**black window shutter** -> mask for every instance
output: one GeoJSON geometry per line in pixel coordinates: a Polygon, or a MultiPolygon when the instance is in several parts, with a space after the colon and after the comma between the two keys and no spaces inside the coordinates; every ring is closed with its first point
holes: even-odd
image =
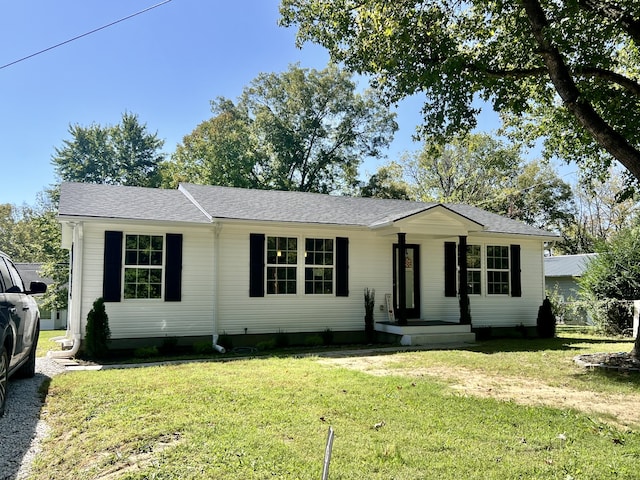
{"type": "Polygon", "coordinates": [[[511,270],[510,274],[511,280],[511,297],[522,297],[521,272],[521,249],[520,245],[510,245],[511,255],[511,270]]]}
{"type": "Polygon", "coordinates": [[[445,297],[457,297],[457,286],[456,275],[457,271],[456,252],[456,242],[444,242],[444,266],[445,270],[444,274],[445,292],[445,297]]]}
{"type": "Polygon", "coordinates": [[[172,234],[166,233],[166,255],[165,278],[165,301],[173,301],[177,302],[181,301],[182,258],[182,248],[183,238],[182,234],[172,234]]]}
{"type": "Polygon", "coordinates": [[[345,237],[336,237],[336,296],[349,297],[349,287],[348,283],[349,277],[349,239],[345,237]]]}
{"type": "Polygon", "coordinates": [[[252,233],[250,236],[250,255],[249,253],[250,266],[249,293],[250,297],[264,297],[265,293],[264,281],[265,243],[265,235],[252,233]]]}
{"type": "Polygon", "coordinates": [[[105,231],[104,250],[103,289],[103,298],[105,302],[121,302],[121,278],[123,233],[120,231],[105,231]]]}

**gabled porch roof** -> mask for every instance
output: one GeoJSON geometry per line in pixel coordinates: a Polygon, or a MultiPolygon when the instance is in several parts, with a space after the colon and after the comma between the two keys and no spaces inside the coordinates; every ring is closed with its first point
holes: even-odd
{"type": "Polygon", "coordinates": [[[447,237],[461,235],[466,235],[472,232],[477,232],[485,230],[485,226],[478,221],[470,218],[442,204],[435,204],[426,207],[420,211],[395,219],[385,219],[370,225],[371,230],[376,230],[379,234],[386,235],[398,233],[421,234],[426,235],[447,237]]]}

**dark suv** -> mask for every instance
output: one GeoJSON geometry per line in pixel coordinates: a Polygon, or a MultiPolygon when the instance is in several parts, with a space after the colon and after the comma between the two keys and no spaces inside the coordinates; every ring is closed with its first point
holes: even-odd
{"type": "Polygon", "coordinates": [[[16,268],[9,258],[0,250],[0,417],[4,414],[7,392],[8,378],[14,374],[23,377],[33,377],[35,373],[36,350],[39,333],[40,316],[38,307],[34,299],[29,295],[42,293],[46,292],[46,285],[41,282],[31,282],[29,290],[25,289],[23,282],[16,268]]]}

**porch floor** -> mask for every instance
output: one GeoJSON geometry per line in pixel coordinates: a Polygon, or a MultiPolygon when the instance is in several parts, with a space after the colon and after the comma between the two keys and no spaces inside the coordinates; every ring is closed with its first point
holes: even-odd
{"type": "Polygon", "coordinates": [[[407,325],[400,325],[396,322],[385,321],[376,323],[374,328],[377,331],[399,336],[399,343],[404,346],[415,345],[449,345],[471,343],[475,342],[475,333],[471,332],[471,325],[467,325],[458,323],[434,320],[427,320],[413,319],[407,321],[407,325]]]}

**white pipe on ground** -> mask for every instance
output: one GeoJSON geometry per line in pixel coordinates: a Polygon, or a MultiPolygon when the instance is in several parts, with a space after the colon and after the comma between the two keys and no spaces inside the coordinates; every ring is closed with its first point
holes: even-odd
{"type": "Polygon", "coordinates": [[[226,349],[222,346],[217,344],[217,341],[219,336],[216,334],[214,334],[213,337],[213,349],[220,353],[226,353],[226,349]]]}

